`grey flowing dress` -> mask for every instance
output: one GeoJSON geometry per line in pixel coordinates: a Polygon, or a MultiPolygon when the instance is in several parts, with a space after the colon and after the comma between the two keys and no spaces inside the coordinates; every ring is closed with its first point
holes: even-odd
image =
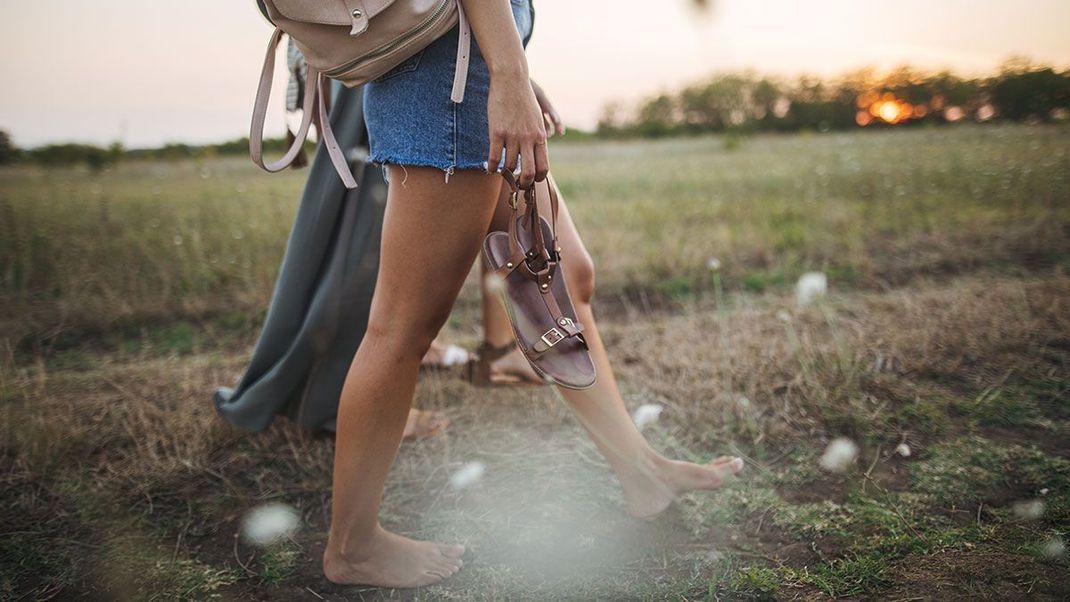
{"type": "MultiPolygon", "coordinates": [[[[219,413],[232,424],[251,431],[264,431],[278,414],[286,415],[304,428],[333,431],[339,398],[350,363],[365,333],[379,264],[380,240],[387,188],[380,168],[358,159],[354,163],[354,172],[359,185],[354,191],[345,189],[322,145],[318,146],[289,239],[264,324],[248,366],[235,388],[219,387],[213,397],[219,413]]],[[[350,158],[360,155],[367,142],[362,109],[362,89],[348,89],[334,83],[330,122],[340,145],[350,158]]]]}

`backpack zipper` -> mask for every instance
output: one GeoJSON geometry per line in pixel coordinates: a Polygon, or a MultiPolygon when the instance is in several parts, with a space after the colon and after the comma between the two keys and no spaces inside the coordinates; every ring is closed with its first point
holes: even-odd
{"type": "Polygon", "coordinates": [[[377,48],[354,60],[341,66],[322,72],[329,77],[341,75],[358,67],[363,64],[381,57],[403,46],[433,26],[444,15],[449,4],[457,0],[442,0],[433,13],[426,18],[421,24],[413,28],[403,36],[395,39],[389,43],[377,48]]]}

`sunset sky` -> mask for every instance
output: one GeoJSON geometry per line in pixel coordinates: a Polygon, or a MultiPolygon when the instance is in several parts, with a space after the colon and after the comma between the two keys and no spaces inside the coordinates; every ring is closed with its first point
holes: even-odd
{"type": "MultiPolygon", "coordinates": [[[[590,128],[608,100],[628,101],[685,84],[717,71],[752,69],[764,73],[795,75],[803,72],[830,75],[866,65],[887,68],[906,63],[925,68],[951,68],[965,74],[987,74],[1009,56],[1020,55],[1065,68],[1070,66],[1070,0],[895,0],[714,0],[711,11],[700,12],[684,1],[641,2],[637,0],[536,0],[536,26],[528,56],[533,76],[547,89],[568,124],[590,128]]],[[[67,140],[106,143],[118,139],[131,148],[173,141],[200,143],[235,138],[247,134],[250,108],[270,27],[258,14],[254,0],[3,0],[0,4],[0,124],[22,147],[67,140]]],[[[271,130],[281,133],[281,94],[277,94],[271,130]]]]}

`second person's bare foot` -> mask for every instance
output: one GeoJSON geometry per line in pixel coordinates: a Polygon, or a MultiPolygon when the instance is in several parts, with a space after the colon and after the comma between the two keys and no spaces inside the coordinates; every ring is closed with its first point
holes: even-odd
{"type": "Polygon", "coordinates": [[[403,588],[419,587],[434,584],[456,573],[463,565],[464,546],[413,540],[387,531],[379,527],[369,540],[361,543],[358,549],[343,553],[333,542],[329,542],[323,560],[324,575],[331,581],[337,584],[403,588]]]}
{"type": "Polygon", "coordinates": [[[449,424],[449,420],[442,412],[412,408],[411,407],[403,433],[403,440],[421,440],[436,436],[444,431],[449,424]]]}
{"type": "Polygon", "coordinates": [[[661,513],[681,494],[694,490],[711,490],[720,487],[728,476],[738,473],[743,467],[743,460],[737,457],[723,456],[705,464],[669,460],[660,456],[655,456],[641,469],[637,469],[630,474],[620,478],[629,514],[637,518],[649,519],[661,513]]]}
{"type": "Polygon", "coordinates": [[[495,360],[491,364],[491,378],[503,383],[511,381],[522,383],[546,384],[546,381],[535,372],[530,363],[519,348],[514,346],[510,352],[495,360]]]}

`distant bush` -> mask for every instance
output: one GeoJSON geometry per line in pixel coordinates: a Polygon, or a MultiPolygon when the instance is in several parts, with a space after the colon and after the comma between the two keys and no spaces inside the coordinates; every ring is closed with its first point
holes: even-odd
{"type": "Polygon", "coordinates": [[[85,144],[67,143],[43,146],[28,151],[27,157],[31,160],[45,166],[68,166],[78,164],[84,164],[94,171],[99,171],[119,161],[125,153],[121,144],[115,143],[106,148],[85,144]]]}
{"type": "MultiPolygon", "coordinates": [[[[170,143],[158,148],[146,149],[137,149],[129,151],[127,155],[133,158],[142,158],[172,160],[177,159],[203,158],[224,155],[247,155],[249,151],[249,139],[244,137],[216,144],[198,145],[192,145],[181,143],[170,143]]],[[[287,147],[286,138],[270,138],[263,141],[264,153],[270,155],[283,153],[287,147]]],[[[305,142],[305,148],[307,152],[314,152],[315,144],[311,142],[305,142]]]]}
{"type": "Polygon", "coordinates": [[[0,165],[4,165],[16,162],[20,158],[21,152],[14,144],[9,135],[6,131],[0,130],[0,165]]]}

